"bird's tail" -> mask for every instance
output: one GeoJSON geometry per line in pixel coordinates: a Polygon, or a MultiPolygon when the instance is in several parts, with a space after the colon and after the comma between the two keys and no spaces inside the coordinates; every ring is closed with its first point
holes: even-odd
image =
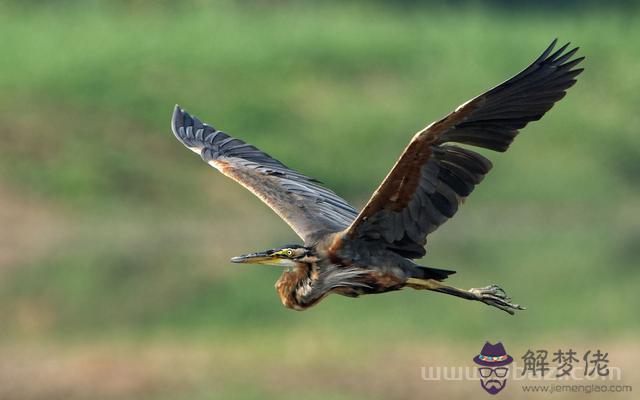
{"type": "Polygon", "coordinates": [[[450,275],[456,273],[456,271],[429,267],[419,266],[415,266],[412,276],[413,278],[422,279],[427,279],[444,280],[450,275]]]}

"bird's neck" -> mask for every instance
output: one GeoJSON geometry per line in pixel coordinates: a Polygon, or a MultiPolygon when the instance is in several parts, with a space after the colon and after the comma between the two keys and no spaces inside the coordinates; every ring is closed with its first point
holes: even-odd
{"type": "Polygon", "coordinates": [[[287,271],[283,272],[280,278],[276,283],[276,288],[279,295],[284,306],[296,310],[303,310],[312,306],[319,301],[322,296],[317,295],[314,285],[317,277],[314,278],[315,272],[312,268],[311,264],[305,263],[296,263],[296,266],[287,271]]]}

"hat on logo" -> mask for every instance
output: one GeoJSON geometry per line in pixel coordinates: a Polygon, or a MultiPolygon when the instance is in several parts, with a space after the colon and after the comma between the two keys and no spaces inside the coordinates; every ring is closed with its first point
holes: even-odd
{"type": "Polygon", "coordinates": [[[507,354],[503,344],[499,342],[493,345],[486,341],[479,355],[473,358],[473,361],[477,364],[490,367],[507,365],[513,362],[513,358],[507,354]]]}

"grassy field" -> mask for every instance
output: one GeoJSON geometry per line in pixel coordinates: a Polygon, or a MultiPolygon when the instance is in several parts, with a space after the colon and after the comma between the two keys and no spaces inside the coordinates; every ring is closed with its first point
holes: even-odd
{"type": "Polygon", "coordinates": [[[365,398],[424,398],[428,392],[464,397],[478,392],[477,383],[450,388],[440,381],[435,388],[419,379],[421,365],[466,363],[486,340],[501,341],[518,357],[529,347],[608,348],[612,362],[629,367],[627,382],[640,383],[632,371],[634,357],[640,356],[637,313],[640,251],[640,17],[637,12],[609,9],[566,11],[420,8],[299,3],[256,3],[177,6],[95,2],[82,6],[58,1],[47,6],[0,4],[0,90],[1,139],[0,159],[0,398],[365,398]],[[513,317],[487,307],[429,293],[406,291],[354,300],[333,296],[305,314],[284,310],[273,290],[278,268],[229,265],[230,256],[299,241],[293,232],[251,194],[206,166],[172,138],[168,123],[175,102],[211,124],[254,144],[293,167],[319,179],[360,208],[386,173],[415,131],[528,65],[554,37],[580,45],[586,70],[564,100],[541,121],[528,127],[506,154],[489,154],[496,167],[454,218],[429,239],[426,264],[459,271],[450,281],[460,288],[499,283],[528,310],[513,317]]]}

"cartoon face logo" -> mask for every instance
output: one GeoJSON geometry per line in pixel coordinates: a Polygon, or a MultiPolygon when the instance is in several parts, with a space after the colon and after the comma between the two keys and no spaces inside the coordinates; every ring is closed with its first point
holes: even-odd
{"type": "Polygon", "coordinates": [[[494,395],[501,391],[506,385],[508,370],[508,365],[513,362],[513,358],[507,354],[504,347],[501,342],[492,345],[487,341],[479,354],[472,359],[479,367],[480,380],[482,388],[489,393],[494,395]]]}

